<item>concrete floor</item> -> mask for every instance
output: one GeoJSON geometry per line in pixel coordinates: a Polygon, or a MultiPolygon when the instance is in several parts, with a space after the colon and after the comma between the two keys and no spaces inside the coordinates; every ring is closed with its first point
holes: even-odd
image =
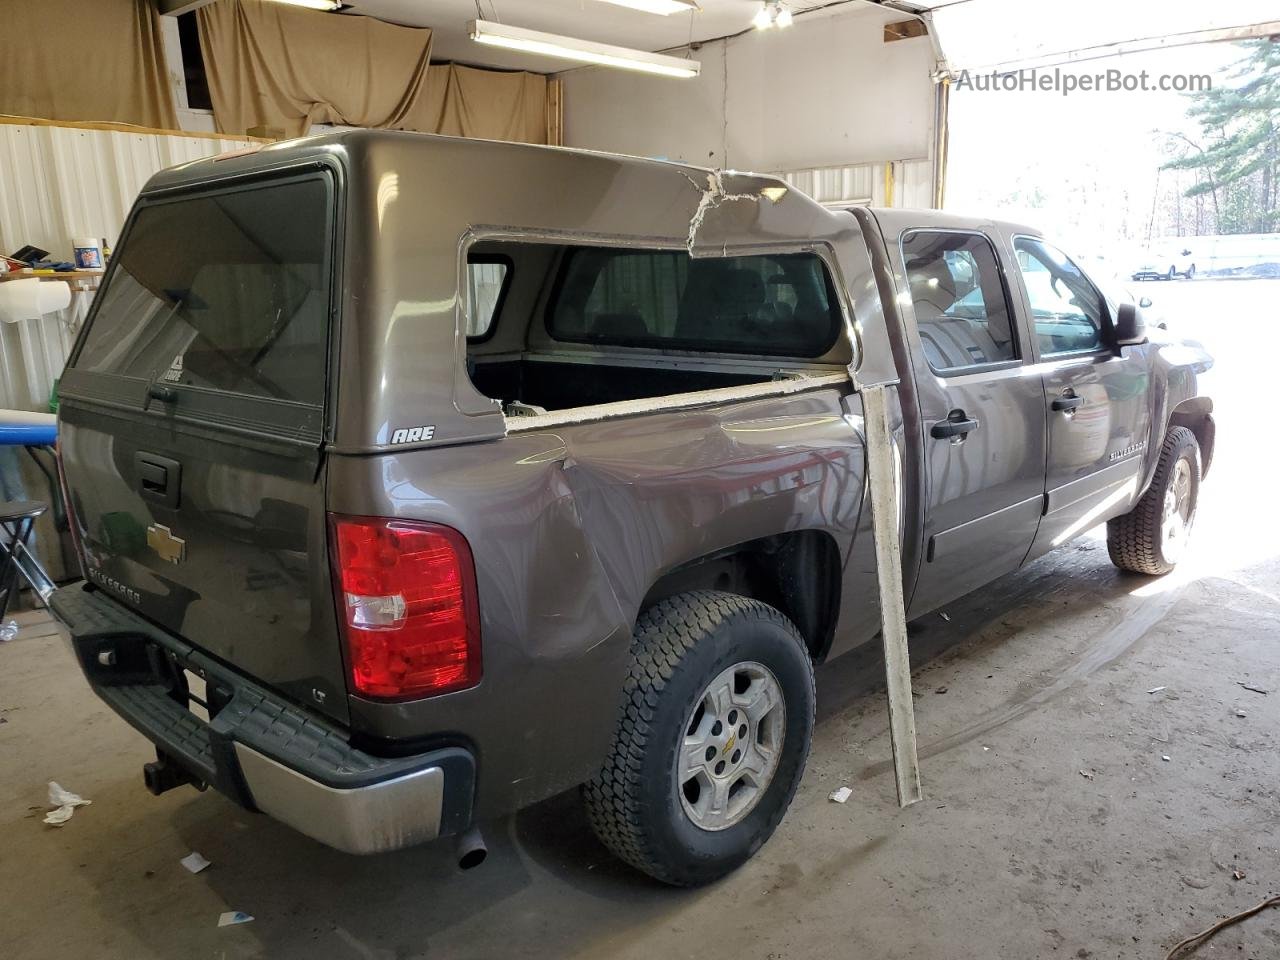
{"type": "MultiPolygon", "coordinates": [[[[1277,724],[1280,719],[1280,663],[1274,649],[1280,615],[1280,539],[1273,504],[1277,457],[1270,423],[1279,281],[1144,284],[1179,329],[1205,340],[1218,355],[1219,454],[1204,490],[1192,555],[1177,574],[1159,581],[1120,575],[1095,534],[913,626],[917,710],[927,801],[903,812],[895,804],[878,655],[871,649],[836,662],[820,672],[818,725],[811,760],[793,807],[770,844],[735,876],[699,892],[666,890],[618,865],[590,835],[574,796],[559,797],[490,828],[490,860],[475,872],[457,874],[445,845],[363,860],[337,854],[209,793],[179,790],[153,800],[142,788],[140,768],[151,748],[89,694],[54,628],[41,614],[28,614],[20,638],[0,647],[0,952],[8,958],[568,957],[933,958],[1160,958],[1179,939],[1280,890],[1277,724]],[[93,800],[60,829],[41,824],[50,779],[93,800]],[[217,916],[228,909],[252,913],[253,923],[218,930],[217,916]],[[214,863],[193,877],[177,861],[194,849],[214,863]],[[841,784],[854,790],[845,806],[826,799],[841,784]],[[1265,696],[1241,688],[1242,680],[1271,691],[1265,696]]],[[[1280,957],[1280,910],[1229,928],[1196,957],[1280,957]]]]}

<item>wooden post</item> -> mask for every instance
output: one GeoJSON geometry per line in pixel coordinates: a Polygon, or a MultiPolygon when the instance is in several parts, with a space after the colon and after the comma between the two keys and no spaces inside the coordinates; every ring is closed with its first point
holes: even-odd
{"type": "Polygon", "coordinates": [[[923,799],[917,752],[899,538],[899,484],[888,412],[887,385],[860,387],[864,418],[868,457],[868,488],[871,501],[892,747],[899,807],[906,807],[923,799]]]}

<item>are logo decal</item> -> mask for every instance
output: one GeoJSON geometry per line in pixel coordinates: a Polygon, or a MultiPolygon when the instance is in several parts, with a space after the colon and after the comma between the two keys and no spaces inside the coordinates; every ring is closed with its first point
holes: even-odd
{"type": "Polygon", "coordinates": [[[432,440],[436,429],[434,425],[428,425],[411,428],[402,428],[395,430],[390,441],[392,445],[406,444],[432,440]]]}
{"type": "Polygon", "coordinates": [[[161,379],[166,382],[175,383],[180,383],[184,370],[184,354],[177,354],[168,369],[162,374],[161,379]]]}

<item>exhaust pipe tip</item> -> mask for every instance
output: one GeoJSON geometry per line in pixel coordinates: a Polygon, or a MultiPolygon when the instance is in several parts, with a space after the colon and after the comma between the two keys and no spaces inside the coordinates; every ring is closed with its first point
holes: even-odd
{"type": "Polygon", "coordinates": [[[479,866],[487,857],[487,846],[479,827],[473,826],[457,837],[455,844],[455,855],[458,868],[462,870],[469,870],[479,866]]]}

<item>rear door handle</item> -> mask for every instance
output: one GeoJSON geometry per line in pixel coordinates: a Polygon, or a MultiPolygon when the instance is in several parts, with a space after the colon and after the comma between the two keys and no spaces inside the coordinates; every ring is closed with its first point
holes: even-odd
{"type": "Polygon", "coordinates": [[[167,486],[168,480],[168,471],[164,466],[145,460],[138,460],[138,470],[139,482],[142,489],[152,492],[163,493],[167,486]]]}
{"type": "Polygon", "coordinates": [[[147,453],[137,452],[134,458],[135,473],[137,477],[138,489],[143,497],[171,508],[176,508],[179,504],[181,485],[181,464],[175,460],[147,453]]]}
{"type": "Polygon", "coordinates": [[[1064,393],[1063,395],[1053,400],[1051,404],[1051,410],[1058,412],[1065,412],[1075,410],[1084,403],[1084,399],[1071,393],[1064,393]]]}
{"type": "Polygon", "coordinates": [[[968,418],[962,410],[954,410],[946,420],[935,422],[931,428],[931,436],[936,439],[944,439],[962,437],[980,426],[978,419],[968,418]]]}
{"type": "Polygon", "coordinates": [[[148,385],[146,393],[148,399],[153,399],[166,404],[175,402],[177,398],[177,392],[171,387],[160,384],[152,383],[148,385]]]}

